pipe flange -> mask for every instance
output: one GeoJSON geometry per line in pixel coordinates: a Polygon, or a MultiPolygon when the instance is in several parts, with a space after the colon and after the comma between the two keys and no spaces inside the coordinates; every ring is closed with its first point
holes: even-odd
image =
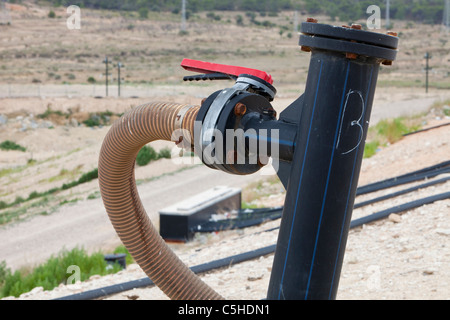
{"type": "Polygon", "coordinates": [[[276,90],[271,84],[257,77],[251,75],[241,74],[238,78],[233,86],[214,93],[212,96],[208,97],[203,104],[197,117],[197,121],[202,123],[200,131],[195,138],[195,152],[202,160],[204,164],[211,168],[224,170],[222,167],[219,168],[215,165],[222,160],[222,157],[216,157],[213,153],[208,151],[215,149],[215,134],[224,109],[230,101],[244,93],[252,93],[258,95],[266,101],[269,105],[275,96],[276,90]]]}
{"type": "Polygon", "coordinates": [[[355,58],[358,56],[362,56],[380,59],[380,61],[392,61],[396,59],[398,42],[398,37],[352,28],[340,27],[308,22],[304,22],[301,26],[301,33],[299,43],[302,48],[312,48],[325,50],[342,52],[346,54],[350,54],[350,58],[355,58]]]}

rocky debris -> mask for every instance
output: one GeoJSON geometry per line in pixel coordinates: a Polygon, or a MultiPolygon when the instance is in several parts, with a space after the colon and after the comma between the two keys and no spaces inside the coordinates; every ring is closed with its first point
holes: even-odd
{"type": "Polygon", "coordinates": [[[0,125],[3,125],[7,124],[8,121],[8,117],[6,115],[0,114],[0,125]]]}
{"type": "Polygon", "coordinates": [[[401,216],[398,214],[393,214],[395,213],[388,215],[388,220],[395,223],[400,223],[402,220],[401,216]]]}
{"type": "MultiPolygon", "coordinates": [[[[392,215],[387,219],[372,223],[350,230],[337,299],[447,299],[450,295],[450,247],[446,238],[450,235],[449,213],[450,209],[450,198],[401,213],[392,215]]],[[[384,149],[372,158],[364,161],[361,174],[360,183],[365,184],[409,172],[448,160],[449,136],[449,126],[417,135],[412,135],[384,149]]],[[[191,266],[270,245],[276,242],[278,230],[274,229],[280,220],[242,230],[209,234],[203,234],[190,244],[174,246],[174,250],[187,265],[191,266]]],[[[266,295],[273,259],[273,254],[259,259],[231,266],[203,274],[202,279],[226,298],[231,299],[263,299],[266,295]]],[[[51,299],[146,277],[138,265],[133,264],[117,274],[102,277],[93,276],[87,281],[70,285],[63,284],[51,291],[42,291],[39,287],[17,299],[51,299]]],[[[364,216],[406,202],[450,190],[450,182],[393,199],[353,211],[353,218],[364,216]]],[[[130,290],[105,298],[114,300],[168,299],[157,287],[130,290]]],[[[262,183],[261,194],[270,189],[271,196],[267,197],[268,203],[278,198],[277,194],[283,195],[274,184],[262,183]]],[[[281,202],[284,196],[279,196],[281,202]]]]}
{"type": "Polygon", "coordinates": [[[48,120],[36,118],[33,114],[29,114],[26,116],[20,115],[13,118],[9,118],[3,115],[0,115],[0,125],[11,125],[16,131],[23,132],[31,130],[35,130],[41,128],[54,128],[54,123],[48,120]]]}

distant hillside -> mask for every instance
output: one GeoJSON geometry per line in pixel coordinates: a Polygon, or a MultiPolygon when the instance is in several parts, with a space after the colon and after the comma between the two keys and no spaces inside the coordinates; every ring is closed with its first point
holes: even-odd
{"type": "MultiPolygon", "coordinates": [[[[386,0],[187,0],[187,12],[214,11],[246,11],[269,12],[277,12],[283,10],[300,10],[312,14],[326,14],[333,18],[337,18],[342,21],[352,21],[368,17],[366,10],[369,5],[378,5],[382,11],[382,17],[384,17],[386,5],[386,0]]],[[[60,0],[49,0],[48,2],[55,6],[61,6],[76,5],[83,7],[97,9],[122,10],[128,10],[135,11],[140,10],[180,12],[182,0],[60,0]]],[[[445,0],[392,0],[390,3],[390,19],[409,20],[434,24],[442,23],[445,0]]],[[[22,2],[20,1],[9,1],[12,2],[22,2]]]]}

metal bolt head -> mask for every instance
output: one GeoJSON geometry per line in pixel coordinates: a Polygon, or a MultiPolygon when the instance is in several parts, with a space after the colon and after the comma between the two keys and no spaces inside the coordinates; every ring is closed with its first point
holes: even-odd
{"type": "Polygon", "coordinates": [[[352,53],[348,52],[346,54],[346,58],[351,59],[352,59],[352,60],[357,58],[358,55],[356,53],[352,53]]]}
{"type": "Polygon", "coordinates": [[[238,155],[236,151],[234,150],[229,150],[227,153],[226,159],[226,163],[229,164],[235,164],[237,161],[237,157],[238,155]]]}
{"type": "Polygon", "coordinates": [[[234,111],[235,115],[238,116],[243,116],[246,112],[247,108],[246,110],[246,105],[245,105],[241,103],[237,103],[235,106],[234,111]]]}
{"type": "Polygon", "coordinates": [[[310,17],[309,16],[306,20],[306,22],[316,23],[319,21],[317,19],[310,17]]]}
{"type": "Polygon", "coordinates": [[[311,48],[307,46],[301,46],[301,51],[307,52],[311,52],[311,48]]]}
{"type": "Polygon", "coordinates": [[[388,66],[392,65],[392,61],[388,60],[385,60],[381,63],[384,65],[388,66]]]}

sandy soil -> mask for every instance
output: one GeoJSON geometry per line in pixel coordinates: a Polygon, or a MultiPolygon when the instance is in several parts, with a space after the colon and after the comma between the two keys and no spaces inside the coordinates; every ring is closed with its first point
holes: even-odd
{"type": "MultiPolygon", "coordinates": [[[[450,260],[450,249],[448,244],[450,233],[450,199],[424,206],[351,230],[348,242],[338,295],[338,299],[448,299],[450,295],[450,273],[448,267],[450,260]]],[[[43,240],[39,241],[39,237],[50,233],[64,241],[64,233],[69,232],[72,239],[84,239],[85,243],[97,243],[102,248],[119,244],[105,215],[100,220],[86,217],[86,212],[97,212],[97,216],[104,214],[100,199],[81,201],[72,206],[62,208],[50,215],[35,217],[2,230],[0,236],[14,237],[15,233],[29,238],[26,247],[20,247],[21,238],[16,236],[14,241],[1,249],[5,253],[9,247],[25,252],[34,253],[26,255],[25,261],[30,264],[40,253],[39,247],[52,248],[43,240]],[[91,231],[86,232],[90,225],[96,225],[94,233],[101,234],[101,230],[107,230],[105,238],[93,237],[91,231]],[[45,228],[37,232],[32,229],[46,224],[45,228]]],[[[447,160],[450,153],[450,126],[405,137],[399,142],[382,149],[374,156],[363,161],[359,186],[426,167],[447,160]]],[[[194,241],[181,245],[171,244],[172,248],[190,266],[259,248],[276,243],[278,230],[266,231],[278,225],[280,221],[274,221],[262,225],[241,230],[199,235],[194,241]]],[[[225,297],[233,299],[261,299],[265,297],[270,274],[273,255],[261,258],[202,275],[203,279],[225,297]]],[[[131,265],[118,274],[102,277],[94,276],[88,281],[59,287],[51,291],[45,291],[36,287],[32,292],[21,295],[20,299],[51,299],[145,277],[138,265],[131,265]]],[[[213,171],[196,167],[140,185],[140,194],[144,195],[144,204],[149,202],[157,189],[186,190],[186,185],[200,185],[211,179],[213,171]],[[197,182],[193,184],[188,178],[194,173],[197,182]]],[[[353,215],[354,219],[403,203],[428,196],[450,191],[450,182],[393,199],[354,210],[353,215]]],[[[166,299],[165,295],[156,288],[136,289],[111,296],[106,299],[166,299]]],[[[280,184],[262,183],[272,194],[260,200],[261,205],[283,205],[284,191],[280,184]]],[[[214,178],[229,185],[238,185],[244,188],[252,182],[261,181],[262,177],[256,177],[252,180],[241,181],[223,180],[230,175],[219,175],[214,178]]],[[[448,122],[448,118],[439,119],[432,112],[424,120],[430,126],[448,122]]],[[[356,202],[374,197],[391,190],[368,196],[357,197],[356,202]]],[[[171,167],[168,163],[153,167],[160,171],[162,166],[171,167]]],[[[170,203],[174,199],[170,196],[166,203],[170,203]]],[[[190,194],[194,194],[199,190],[195,189],[190,194]]]]}
{"type": "MultiPolygon", "coordinates": [[[[80,123],[93,112],[108,111],[120,113],[140,104],[156,100],[195,104],[212,92],[229,84],[187,84],[180,81],[185,73],[178,65],[184,57],[252,67],[270,72],[274,77],[278,93],[273,105],[279,113],[303,91],[310,56],[298,49],[298,39],[279,35],[279,28],[256,28],[245,21],[245,28],[224,21],[235,21],[235,13],[226,13],[220,23],[212,23],[204,15],[194,17],[189,21],[190,34],[184,37],[178,35],[179,19],[169,13],[143,21],[134,17],[95,11],[83,11],[83,30],[69,34],[65,25],[64,10],[57,10],[57,19],[47,19],[48,8],[15,6],[11,13],[13,23],[0,31],[0,141],[11,140],[25,147],[26,151],[0,151],[0,200],[9,203],[20,197],[25,199],[33,192],[43,192],[79,178],[84,173],[97,167],[98,152],[109,126],[89,128],[80,123]],[[104,66],[101,62],[107,53],[116,61],[126,62],[124,76],[130,91],[144,84],[138,98],[92,97],[92,87],[85,86],[89,76],[95,76],[102,92],[104,66]],[[17,98],[7,93],[25,91],[30,83],[39,84],[40,94],[17,98]],[[38,115],[49,109],[69,113],[71,117],[39,119],[38,115]],[[71,96],[63,92],[70,86],[82,86],[77,95],[71,96]],[[44,96],[44,92],[58,91],[62,94],[44,96]]],[[[448,299],[450,295],[449,249],[450,225],[450,199],[427,205],[350,231],[338,295],[338,299],[448,299]]],[[[108,219],[98,192],[98,181],[92,181],[74,188],[8,208],[12,221],[0,228],[0,257],[11,269],[30,268],[63,249],[82,246],[88,250],[110,250],[121,244],[108,219]]],[[[405,22],[395,22],[401,43],[397,61],[390,67],[382,66],[371,119],[371,126],[385,118],[416,115],[428,111],[432,103],[450,98],[449,90],[431,88],[427,95],[422,85],[425,49],[433,53],[432,78],[436,85],[447,88],[449,52],[445,35],[439,33],[439,26],[410,26],[405,22]]],[[[254,193],[254,183],[261,183],[271,195],[259,200],[258,204],[268,206],[283,205],[284,193],[281,185],[267,182],[263,176],[235,177],[191,164],[179,165],[170,160],[160,160],[148,166],[137,168],[136,174],[143,203],[153,221],[158,225],[158,210],[183,197],[188,197],[219,184],[244,188],[244,196],[254,193]]],[[[359,184],[363,185],[432,165],[447,160],[450,154],[450,126],[406,137],[399,142],[382,149],[373,157],[363,161],[359,184]]],[[[171,246],[189,266],[273,244],[277,238],[277,230],[262,232],[279,225],[279,220],[243,230],[201,235],[189,244],[171,246]]],[[[273,255],[206,274],[201,277],[227,299],[262,299],[266,295],[273,255]]],[[[105,277],[93,276],[89,281],[61,286],[51,291],[35,288],[32,292],[23,294],[19,299],[51,299],[146,276],[136,264],[119,273],[105,277]]],[[[354,219],[400,203],[450,190],[447,183],[353,211],[354,219]]],[[[118,294],[107,299],[166,299],[158,288],[144,288],[118,294]]],[[[431,112],[422,118],[424,127],[450,121],[441,114],[431,112]]],[[[280,26],[289,26],[292,13],[284,13],[272,20],[280,26]]],[[[166,147],[173,148],[173,143],[156,142],[151,145],[157,150],[166,147]]],[[[325,18],[319,17],[320,22],[327,22],[325,18]]],[[[358,196],[357,202],[366,199],[358,196]]]]}

